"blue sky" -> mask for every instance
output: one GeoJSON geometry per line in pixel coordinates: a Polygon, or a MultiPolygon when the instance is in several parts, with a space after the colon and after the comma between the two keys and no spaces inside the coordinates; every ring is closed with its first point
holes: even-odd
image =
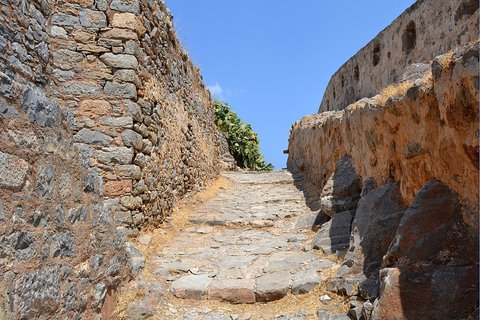
{"type": "Polygon", "coordinates": [[[262,151],[267,161],[273,163],[276,169],[286,167],[286,156],[281,152],[288,147],[288,138],[291,125],[303,116],[316,113],[326,86],[331,76],[338,68],[415,1],[411,0],[386,1],[382,0],[340,1],[302,0],[297,1],[267,0],[165,0],[174,17],[175,27],[180,40],[194,62],[200,69],[204,80],[214,96],[228,103],[243,120],[252,124],[253,129],[259,134],[262,151]]]}

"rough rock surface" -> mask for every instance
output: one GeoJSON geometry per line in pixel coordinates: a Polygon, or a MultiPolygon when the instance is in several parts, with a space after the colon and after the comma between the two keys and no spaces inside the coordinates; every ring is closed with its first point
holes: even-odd
{"type": "Polygon", "coordinates": [[[434,319],[438,318],[463,319],[474,316],[478,294],[478,233],[462,221],[461,206],[455,193],[444,184],[436,180],[430,180],[420,191],[403,216],[394,239],[384,258],[383,265],[387,267],[380,271],[381,285],[379,304],[375,309],[373,319],[396,318],[401,319],[414,317],[434,319]],[[446,306],[445,309],[432,308],[431,305],[446,306]]]}
{"type": "Polygon", "coordinates": [[[318,249],[322,251],[326,254],[334,254],[338,251],[344,251],[349,247],[352,222],[355,215],[355,211],[337,212],[331,219],[331,220],[323,224],[315,238],[313,244],[314,249],[318,249]]]}
{"type": "Polygon", "coordinates": [[[320,194],[329,177],[334,171],[336,162],[344,156],[349,154],[356,171],[364,180],[372,176],[380,187],[390,180],[399,181],[401,195],[406,203],[410,203],[423,185],[433,177],[446,183],[459,194],[466,207],[464,211],[465,219],[473,228],[479,224],[476,218],[477,209],[478,189],[472,186],[478,186],[478,138],[475,134],[478,130],[478,53],[477,42],[458,50],[454,53],[437,57],[432,63],[432,80],[427,82],[415,81],[404,95],[394,95],[383,105],[375,103],[375,99],[364,100],[341,111],[329,112],[305,117],[293,126],[290,137],[288,166],[293,172],[300,173],[312,189],[310,193],[320,194]]]}
{"type": "Polygon", "coordinates": [[[360,295],[366,299],[374,299],[378,296],[379,288],[379,271],[383,257],[387,252],[389,245],[394,237],[406,207],[400,196],[398,183],[388,183],[382,187],[371,191],[363,195],[359,202],[353,223],[349,247],[341,267],[329,285],[329,289],[348,295],[360,295]]]}
{"type": "Polygon", "coordinates": [[[328,189],[328,177],[334,172],[337,161],[348,154],[363,183],[363,188],[353,224],[350,244],[342,266],[328,286],[329,290],[353,297],[349,315],[356,319],[462,319],[478,317],[478,139],[478,66],[479,60],[478,41],[434,59],[426,72],[410,72],[410,81],[390,88],[390,96],[378,96],[360,101],[343,110],[306,117],[292,127],[289,148],[289,168],[307,184],[310,190],[306,194],[321,198],[322,190],[328,189]]]}
{"type": "Polygon", "coordinates": [[[334,171],[326,182],[320,195],[320,208],[327,214],[331,216],[336,214],[336,213],[355,210],[361,193],[361,178],[356,172],[350,158],[346,156],[344,156],[336,162],[334,171]]]}

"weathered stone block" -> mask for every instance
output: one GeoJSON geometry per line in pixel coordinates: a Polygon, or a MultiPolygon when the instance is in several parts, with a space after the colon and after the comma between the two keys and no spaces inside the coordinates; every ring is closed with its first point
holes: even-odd
{"type": "Polygon", "coordinates": [[[115,167],[115,174],[120,177],[122,178],[126,178],[141,179],[142,175],[142,173],[140,167],[132,164],[133,165],[120,165],[115,167]]]}
{"type": "Polygon", "coordinates": [[[132,181],[130,180],[122,180],[118,181],[109,181],[105,182],[104,189],[104,195],[108,197],[109,196],[117,196],[128,193],[132,191],[132,181]]]}
{"type": "Polygon", "coordinates": [[[136,24],[136,18],[135,14],[131,13],[115,13],[113,16],[111,24],[113,27],[130,29],[131,30],[135,30],[136,24]]]}
{"type": "Polygon", "coordinates": [[[254,291],[255,279],[215,279],[211,284],[208,290],[208,295],[209,299],[220,300],[240,304],[255,303],[255,295],[254,291]]]}
{"type": "Polygon", "coordinates": [[[114,68],[135,69],[138,67],[138,62],[134,55],[122,54],[105,53],[100,56],[100,59],[107,65],[114,68]]]}
{"type": "Polygon", "coordinates": [[[313,244],[314,249],[319,249],[328,254],[334,254],[338,251],[341,251],[347,249],[349,245],[352,222],[355,215],[355,211],[347,211],[343,212],[335,213],[330,221],[324,223],[315,238],[313,244]]]}
{"type": "Polygon", "coordinates": [[[95,117],[110,114],[112,110],[112,106],[108,101],[104,100],[95,100],[88,99],[80,101],[78,108],[74,111],[80,115],[84,115],[90,117],[95,117]]]}
{"type": "Polygon", "coordinates": [[[261,302],[266,302],[271,301],[278,300],[284,297],[287,293],[290,287],[291,277],[290,273],[287,271],[280,271],[258,277],[256,280],[256,301],[261,302]]]}
{"type": "Polygon", "coordinates": [[[123,84],[112,82],[107,82],[105,85],[104,90],[105,94],[116,97],[125,98],[131,98],[136,99],[137,97],[137,93],[135,85],[130,83],[123,83],[123,84]]]}
{"type": "Polygon", "coordinates": [[[110,8],[121,12],[130,12],[138,15],[140,12],[140,5],[138,0],[113,0],[110,4],[110,8]]]}
{"type": "Polygon", "coordinates": [[[121,206],[122,205],[128,209],[133,210],[137,209],[141,207],[143,203],[142,198],[138,196],[125,196],[120,199],[121,206]]]}
{"type": "Polygon", "coordinates": [[[102,163],[107,164],[131,164],[133,157],[133,149],[125,147],[107,147],[100,150],[96,150],[94,154],[97,159],[102,163]]]}
{"type": "Polygon", "coordinates": [[[103,264],[103,260],[104,260],[103,256],[99,254],[94,254],[90,259],[90,264],[93,270],[98,270],[103,264]]]}
{"type": "Polygon", "coordinates": [[[78,16],[57,12],[51,17],[51,21],[52,25],[64,26],[73,27],[79,27],[80,25],[80,21],[78,16]]]}
{"type": "Polygon", "coordinates": [[[7,119],[11,119],[17,117],[18,114],[14,107],[10,105],[7,101],[2,98],[0,98],[0,117],[6,118],[7,119]]]}
{"type": "Polygon", "coordinates": [[[77,285],[74,283],[68,283],[65,287],[63,291],[63,306],[66,311],[73,309],[78,306],[78,300],[77,302],[78,296],[78,292],[77,285]]]}
{"type": "MultiPolygon", "coordinates": [[[[117,46],[122,46],[123,43],[122,40],[102,37],[103,38],[98,39],[97,44],[104,47],[111,48],[117,46]]],[[[132,54],[134,53],[130,53],[128,54],[132,54]]]]}
{"type": "Polygon", "coordinates": [[[35,238],[33,232],[29,232],[19,231],[21,232],[16,232],[11,235],[7,238],[11,245],[15,255],[19,260],[27,260],[31,258],[35,255],[35,238]]]}
{"type": "Polygon", "coordinates": [[[125,41],[130,40],[138,40],[138,36],[136,32],[127,29],[113,28],[113,29],[106,31],[102,32],[101,35],[104,38],[121,40],[125,41]]]}
{"type": "Polygon", "coordinates": [[[133,162],[135,164],[142,168],[146,165],[148,159],[147,156],[142,153],[137,153],[133,162]]]}
{"type": "Polygon", "coordinates": [[[127,116],[128,115],[133,116],[131,117],[135,120],[133,121],[141,122],[143,117],[142,113],[141,108],[138,104],[128,99],[122,100],[127,116]]]}
{"type": "Polygon", "coordinates": [[[122,131],[121,137],[123,142],[125,146],[134,148],[137,150],[141,150],[142,146],[142,136],[134,131],[129,129],[122,131]]]}
{"type": "Polygon", "coordinates": [[[84,205],[80,205],[80,206],[70,209],[68,213],[68,219],[69,221],[72,225],[79,221],[85,221],[87,217],[87,211],[85,206],[84,205]]]}
{"type": "Polygon", "coordinates": [[[172,292],[175,296],[179,298],[200,300],[206,294],[208,287],[212,281],[212,278],[208,277],[208,275],[188,275],[183,277],[182,277],[172,283],[172,292]]]}
{"type": "Polygon", "coordinates": [[[361,178],[356,172],[350,157],[345,156],[337,161],[334,173],[329,178],[325,184],[320,197],[320,208],[327,214],[331,216],[337,212],[341,212],[355,210],[361,193],[361,178]]]}
{"type": "Polygon", "coordinates": [[[128,241],[125,245],[128,265],[133,274],[136,275],[140,272],[140,270],[144,268],[145,263],[145,259],[136,245],[128,241]]]}
{"type": "Polygon", "coordinates": [[[371,295],[379,292],[379,282],[374,279],[367,279],[367,277],[378,275],[383,256],[387,253],[388,248],[394,236],[406,206],[401,198],[399,184],[392,182],[364,194],[360,200],[357,208],[355,218],[353,222],[349,249],[346,254],[342,266],[337,273],[331,283],[330,289],[339,293],[350,295],[357,294],[357,286],[362,291],[363,295],[374,299],[377,297],[371,295]]]}
{"type": "Polygon", "coordinates": [[[118,82],[130,82],[136,84],[140,83],[140,80],[137,74],[134,70],[124,69],[119,70],[115,71],[114,76],[114,80],[118,82]]]}
{"type": "Polygon", "coordinates": [[[82,9],[79,13],[79,19],[82,26],[90,28],[103,28],[107,26],[107,21],[106,17],[104,13],[100,11],[91,10],[87,9],[82,9]]]}
{"type": "Polygon", "coordinates": [[[71,80],[74,78],[75,74],[75,72],[71,70],[54,69],[52,72],[52,74],[57,80],[62,82],[65,81],[71,80]]]}
{"type": "Polygon", "coordinates": [[[26,175],[29,169],[28,163],[24,160],[16,156],[6,153],[0,151],[0,187],[5,188],[16,190],[20,190],[23,186],[25,181],[26,175]]]}
{"type": "Polygon", "coordinates": [[[316,270],[312,269],[312,270],[303,271],[299,272],[293,277],[292,284],[292,290],[291,288],[292,293],[296,295],[301,294],[307,293],[311,291],[320,284],[320,279],[319,275],[316,270]]]}
{"type": "Polygon", "coordinates": [[[109,136],[97,131],[94,131],[87,129],[84,128],[74,135],[74,141],[77,142],[88,144],[98,145],[105,146],[109,146],[111,142],[113,139],[109,136]]]}
{"type": "Polygon", "coordinates": [[[55,209],[55,223],[57,227],[63,227],[64,225],[65,215],[64,208],[63,210],[62,206],[57,206],[55,209]]]}
{"type": "Polygon", "coordinates": [[[52,199],[55,186],[55,165],[47,165],[49,166],[42,167],[37,174],[37,178],[36,191],[39,196],[48,199],[52,199]]]}
{"type": "Polygon", "coordinates": [[[63,39],[67,39],[68,37],[66,30],[63,28],[55,25],[51,25],[53,26],[50,29],[50,35],[53,37],[55,37],[63,39]]]}
{"type": "Polygon", "coordinates": [[[3,96],[12,98],[12,95],[13,83],[12,79],[2,72],[0,72],[0,92],[3,96]]]}
{"type": "Polygon", "coordinates": [[[59,307],[60,303],[59,299],[60,295],[60,285],[61,275],[59,267],[55,267],[47,269],[35,269],[27,273],[21,277],[15,287],[15,291],[18,296],[17,305],[19,317],[22,319],[30,319],[37,318],[41,313],[46,314],[51,313],[59,307]],[[42,305],[42,309],[40,311],[36,306],[42,305]]]}
{"type": "Polygon", "coordinates": [[[133,126],[133,118],[131,117],[111,117],[105,116],[100,118],[100,123],[103,125],[111,127],[126,128],[132,128],[133,126]]]}
{"type": "Polygon", "coordinates": [[[78,44],[77,46],[77,50],[80,51],[82,51],[94,53],[102,53],[111,51],[109,49],[102,46],[99,46],[91,44],[78,44]]]}
{"type": "Polygon", "coordinates": [[[102,282],[103,283],[99,283],[95,286],[94,299],[94,303],[99,310],[102,305],[104,300],[107,293],[107,289],[106,285],[102,282]]]}
{"type": "Polygon", "coordinates": [[[60,112],[58,104],[54,101],[46,97],[44,92],[43,92],[38,88],[27,88],[23,93],[22,104],[22,108],[27,114],[30,120],[37,124],[41,126],[53,127],[57,125],[60,121],[60,112]]]}
{"type": "Polygon", "coordinates": [[[47,226],[48,220],[48,212],[41,210],[39,211],[35,211],[32,215],[29,220],[29,223],[33,225],[35,227],[43,227],[47,226]]]}
{"type": "Polygon", "coordinates": [[[98,84],[97,82],[77,81],[70,81],[68,82],[64,82],[61,86],[62,91],[64,94],[81,95],[87,95],[85,96],[92,95],[99,95],[101,92],[101,88],[98,84]]]}
{"type": "Polygon", "coordinates": [[[68,232],[61,233],[53,236],[50,245],[50,253],[52,257],[64,257],[68,256],[69,257],[75,255],[74,240],[74,236],[72,232],[68,231],[68,232]]]}
{"type": "MultiPolygon", "coordinates": [[[[455,192],[448,188],[448,186],[437,180],[429,180],[419,192],[413,202],[402,217],[394,238],[384,258],[384,263],[389,266],[400,257],[416,260],[430,260],[437,256],[441,251],[455,244],[452,236],[449,231],[455,223],[456,217],[461,215],[458,202],[458,197],[455,192]]],[[[459,244],[459,246],[468,245],[468,243],[459,244]]]]}
{"type": "Polygon", "coordinates": [[[150,318],[154,315],[154,311],[151,304],[144,300],[142,301],[134,301],[129,304],[127,308],[126,314],[128,318],[128,319],[135,320],[142,320],[150,318]]]}

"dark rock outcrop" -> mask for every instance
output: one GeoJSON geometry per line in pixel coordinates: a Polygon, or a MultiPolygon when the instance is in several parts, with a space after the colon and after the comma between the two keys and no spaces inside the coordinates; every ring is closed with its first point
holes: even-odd
{"type": "Polygon", "coordinates": [[[361,193],[361,178],[356,172],[350,158],[346,156],[344,156],[336,162],[336,166],[334,171],[326,182],[320,196],[320,208],[327,214],[331,216],[337,213],[346,211],[355,210],[361,193]]]}
{"type": "Polygon", "coordinates": [[[463,222],[461,205],[456,194],[442,182],[431,179],[420,191],[402,218],[396,234],[382,263],[386,267],[380,271],[381,287],[379,303],[375,309],[373,319],[464,319],[475,316],[478,293],[478,233],[463,222]]]}
{"type": "Polygon", "coordinates": [[[398,225],[406,207],[400,195],[398,183],[393,182],[371,191],[363,195],[358,204],[352,227],[351,238],[349,248],[345,256],[343,264],[329,285],[330,290],[336,291],[348,295],[355,295],[360,294],[366,299],[375,299],[379,289],[378,275],[383,256],[387,253],[388,247],[395,235],[398,225]]]}

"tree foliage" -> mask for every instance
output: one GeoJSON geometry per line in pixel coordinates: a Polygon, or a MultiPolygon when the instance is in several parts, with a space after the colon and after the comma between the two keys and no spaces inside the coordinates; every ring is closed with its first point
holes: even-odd
{"type": "Polygon", "coordinates": [[[270,163],[266,163],[263,156],[260,152],[260,148],[258,136],[252,129],[251,124],[246,124],[238,117],[236,113],[231,110],[227,103],[215,100],[213,105],[215,116],[215,122],[220,131],[224,134],[228,143],[230,152],[236,161],[238,166],[246,169],[258,171],[271,171],[274,166],[270,163]]]}

